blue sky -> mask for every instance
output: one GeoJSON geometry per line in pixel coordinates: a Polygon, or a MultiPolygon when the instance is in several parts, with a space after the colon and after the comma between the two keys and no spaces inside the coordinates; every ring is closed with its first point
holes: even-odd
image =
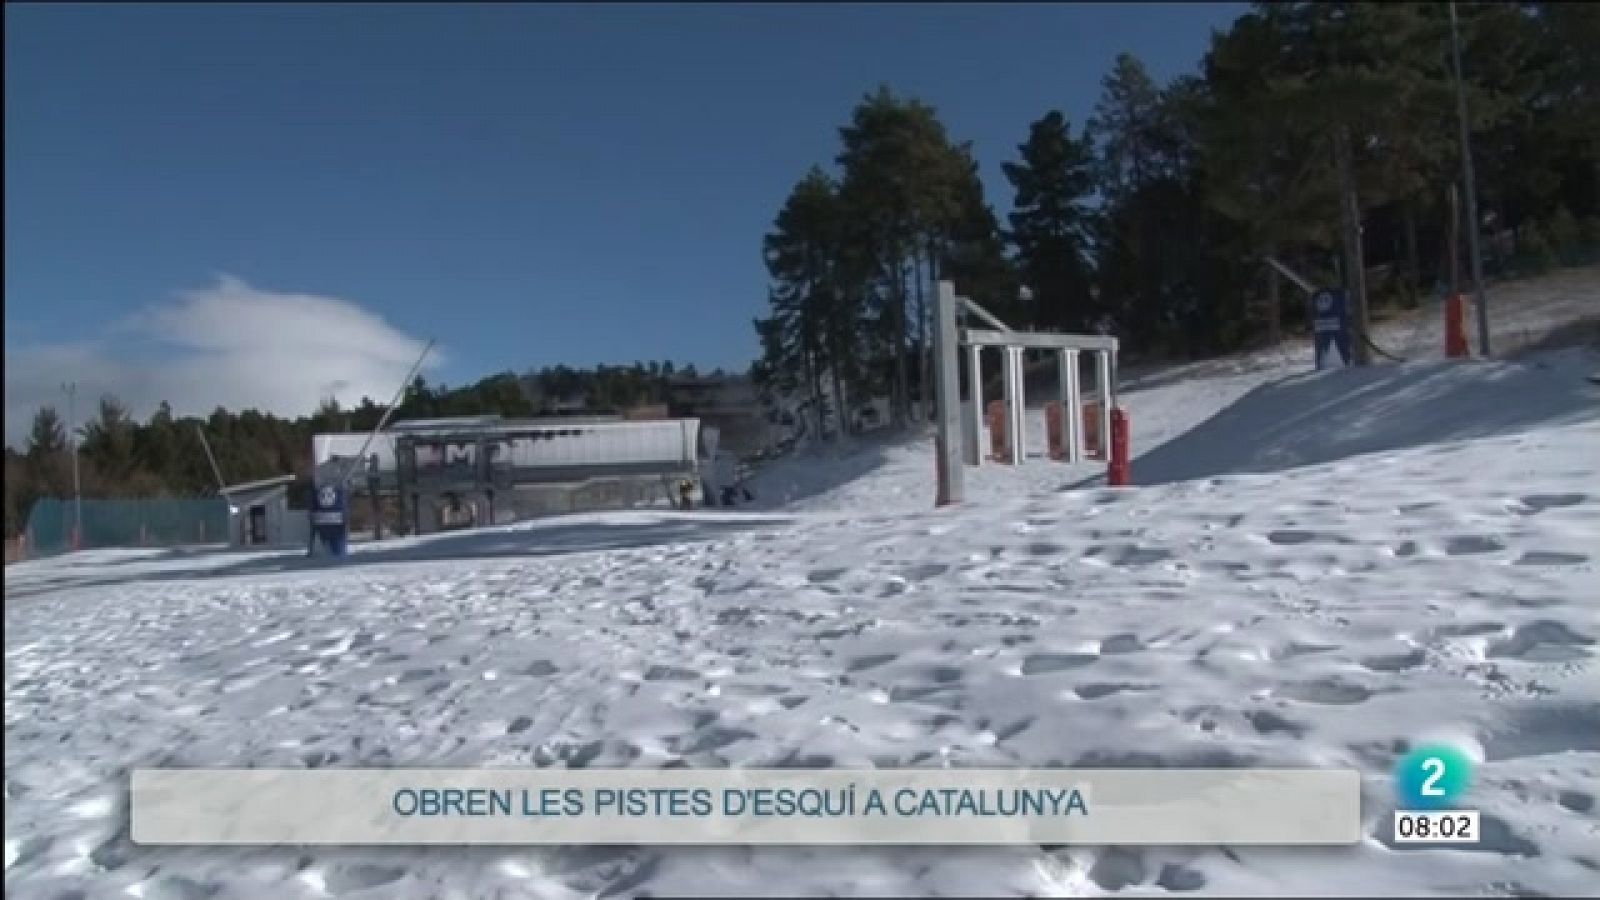
{"type": "Polygon", "coordinates": [[[8,436],[25,407],[56,398],[62,378],[81,378],[85,394],[120,388],[143,413],[164,393],[178,408],[249,404],[291,413],[311,409],[319,390],[385,396],[426,337],[441,342],[430,380],[459,384],[505,368],[662,358],[743,369],[757,350],[750,319],[763,311],[766,282],[759,243],[792,183],[813,163],[831,164],[851,106],[880,82],[934,104],[955,139],[974,141],[991,201],[1003,216],[1011,198],[1000,172],[1033,119],[1058,106],[1077,127],[1088,114],[1115,53],[1134,52],[1162,79],[1194,69],[1213,30],[1243,12],[1242,4],[610,5],[6,5],[5,10],[5,303],[8,436]]]}

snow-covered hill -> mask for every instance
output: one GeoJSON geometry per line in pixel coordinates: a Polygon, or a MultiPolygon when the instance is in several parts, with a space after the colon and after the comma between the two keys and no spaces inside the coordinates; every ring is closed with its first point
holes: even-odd
{"type": "Polygon", "coordinates": [[[98,552],[6,568],[6,890],[12,896],[530,896],[778,894],[1091,894],[1111,891],[1270,894],[1591,892],[1600,877],[1600,674],[1595,655],[1600,633],[1600,388],[1584,378],[1600,364],[1591,350],[1569,349],[1507,363],[1434,363],[1311,374],[1299,360],[1164,381],[1124,394],[1134,424],[1136,489],[1095,487],[1098,469],[1034,462],[969,471],[969,504],[933,510],[931,441],[862,444],[843,454],[785,459],[756,482],[761,511],[590,515],[365,546],[341,565],[289,555],[98,552]],[[153,765],[625,765],[640,766],[1236,765],[1353,766],[1364,771],[1367,841],[1348,849],[1155,848],[859,849],[762,848],[176,849],[132,846],[126,835],[126,771],[153,765]],[[1434,737],[1462,742],[1482,760],[1472,802],[1484,812],[1483,845],[1407,851],[1388,845],[1389,767],[1407,747],[1434,737]]]}

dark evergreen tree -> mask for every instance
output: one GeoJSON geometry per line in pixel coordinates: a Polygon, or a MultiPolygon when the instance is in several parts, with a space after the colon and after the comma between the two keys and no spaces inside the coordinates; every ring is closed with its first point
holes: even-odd
{"type": "Polygon", "coordinates": [[[1083,330],[1091,327],[1094,319],[1092,254],[1095,214],[1090,204],[1096,188],[1094,147],[1086,134],[1075,139],[1063,113],[1053,110],[1031,125],[1028,140],[1019,146],[1020,162],[1003,164],[1003,171],[1015,190],[1009,237],[1016,251],[1018,274],[1032,291],[1032,306],[1025,311],[1026,324],[1057,330],[1083,330]]]}

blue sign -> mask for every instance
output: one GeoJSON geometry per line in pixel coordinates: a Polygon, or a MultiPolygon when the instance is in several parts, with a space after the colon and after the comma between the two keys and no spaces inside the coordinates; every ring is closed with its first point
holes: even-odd
{"type": "Polygon", "coordinates": [[[1337,351],[1339,366],[1349,365],[1351,354],[1346,294],[1342,289],[1321,289],[1312,296],[1312,313],[1316,369],[1323,369],[1333,364],[1329,351],[1337,351]]]}
{"type": "Polygon", "coordinates": [[[348,516],[346,491],[342,486],[331,484],[314,485],[310,514],[312,537],[311,552],[315,553],[315,545],[320,542],[331,556],[341,557],[346,554],[348,539],[348,516]]]}

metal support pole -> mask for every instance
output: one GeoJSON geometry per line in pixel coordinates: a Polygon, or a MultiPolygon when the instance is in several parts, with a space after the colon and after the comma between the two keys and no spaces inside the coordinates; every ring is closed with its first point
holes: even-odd
{"type": "Polygon", "coordinates": [[[936,504],[941,505],[959,503],[964,500],[964,471],[959,437],[961,429],[958,344],[959,340],[956,317],[958,303],[953,282],[940,280],[936,293],[933,328],[934,361],[936,370],[935,397],[937,408],[936,472],[939,489],[936,504]]]}
{"type": "Polygon", "coordinates": [[[1293,283],[1309,296],[1316,293],[1315,287],[1306,279],[1272,256],[1268,256],[1265,261],[1274,269],[1293,283]]]}
{"type": "Polygon", "coordinates": [[[387,423],[390,417],[399,407],[403,401],[406,392],[435,342],[435,339],[430,339],[397,391],[391,403],[386,409],[375,426],[368,434],[360,450],[342,469],[337,482],[341,488],[348,483],[356,466],[365,462],[366,455],[375,437],[387,423]]]}
{"type": "Polygon", "coordinates": [[[76,382],[62,384],[68,398],[67,434],[72,467],[74,502],[74,524],[71,540],[73,550],[81,549],[83,537],[83,527],[81,485],[75,425],[75,400],[77,387],[76,382]]]}
{"type": "Polygon", "coordinates": [[[1023,429],[1024,413],[1023,348],[1018,346],[1005,346],[1006,366],[1004,376],[1008,450],[1011,464],[1018,465],[1024,461],[1025,435],[1023,429]]]}
{"type": "Polygon", "coordinates": [[[970,401],[965,418],[966,442],[964,448],[966,465],[979,466],[983,457],[983,422],[984,418],[982,380],[981,346],[972,345],[967,348],[969,364],[968,368],[969,384],[968,389],[970,401]]]}
{"type": "Polygon", "coordinates": [[[1118,389],[1119,379],[1119,360],[1118,356],[1120,344],[1114,343],[1109,352],[1108,389],[1113,407],[1117,406],[1120,402],[1118,389]]]}
{"type": "Polygon", "coordinates": [[[983,307],[970,299],[966,298],[959,298],[960,306],[968,313],[982,319],[996,329],[1003,332],[1009,332],[1012,330],[995,316],[983,307]]]}
{"type": "Polygon", "coordinates": [[[1084,446],[1082,401],[1080,379],[1079,351],[1071,349],[1061,349],[1059,355],[1061,402],[1063,412],[1062,421],[1062,441],[1067,463],[1081,463],[1085,455],[1084,446]]]}
{"type": "Polygon", "coordinates": [[[1480,222],[1478,212],[1473,163],[1470,146],[1468,116],[1462,69],[1461,53],[1455,5],[1452,1],[1449,5],[1452,50],[1458,111],[1459,130],[1466,196],[1469,251],[1472,270],[1481,357],[1488,358],[1491,354],[1488,309],[1488,297],[1483,275],[1479,239],[1480,222]]]}
{"type": "Polygon", "coordinates": [[[1111,424],[1111,410],[1113,399],[1111,388],[1111,366],[1110,353],[1106,351],[1096,351],[1097,391],[1100,405],[1099,414],[1100,427],[1099,432],[1100,449],[1107,459],[1111,458],[1109,448],[1111,424]]]}
{"type": "Polygon", "coordinates": [[[373,520],[373,541],[383,541],[382,506],[380,492],[380,478],[378,468],[376,464],[376,453],[369,460],[368,488],[370,497],[373,520]]]}

